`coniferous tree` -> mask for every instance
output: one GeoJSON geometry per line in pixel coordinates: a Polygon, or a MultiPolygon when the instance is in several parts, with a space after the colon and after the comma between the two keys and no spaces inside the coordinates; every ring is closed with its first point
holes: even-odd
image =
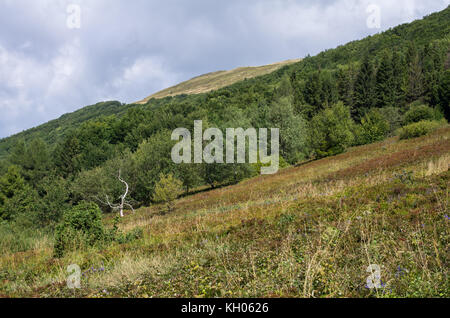
{"type": "Polygon", "coordinates": [[[422,65],[419,53],[415,45],[411,43],[408,48],[407,54],[408,72],[408,76],[407,97],[408,103],[416,100],[423,95],[424,90],[423,85],[423,76],[422,65]]]}
{"type": "Polygon", "coordinates": [[[450,121],[450,69],[447,69],[441,78],[440,85],[438,89],[439,97],[439,104],[444,113],[446,119],[450,121]]]}
{"type": "Polygon", "coordinates": [[[307,82],[306,81],[305,92],[305,101],[309,104],[313,106],[320,107],[322,106],[322,85],[320,80],[320,76],[319,72],[314,72],[309,78],[307,82]]]}
{"type": "Polygon", "coordinates": [[[322,107],[326,107],[330,106],[334,104],[338,101],[338,92],[335,78],[328,72],[321,72],[320,76],[321,76],[320,82],[322,87],[321,88],[321,101],[323,105],[322,107]]]}
{"type": "Polygon", "coordinates": [[[353,86],[354,80],[352,74],[352,69],[347,69],[345,70],[341,68],[337,71],[336,78],[337,83],[336,83],[338,95],[340,100],[344,102],[345,105],[352,107],[353,105],[353,86]]]}
{"type": "Polygon", "coordinates": [[[352,111],[352,115],[357,118],[361,118],[365,113],[369,109],[373,107],[375,103],[375,90],[374,71],[372,63],[367,56],[366,56],[361,66],[355,82],[354,93],[354,107],[352,111]]]}
{"type": "Polygon", "coordinates": [[[58,145],[56,149],[54,154],[55,158],[55,164],[59,171],[62,176],[66,178],[67,177],[75,174],[81,170],[80,162],[81,152],[81,148],[79,140],[76,136],[68,136],[62,143],[58,145]]]}
{"type": "Polygon", "coordinates": [[[424,97],[426,102],[431,105],[437,105],[439,102],[439,89],[440,79],[442,75],[443,65],[443,61],[439,53],[438,48],[434,45],[430,44],[425,47],[423,53],[423,63],[424,85],[424,97]]]}
{"type": "Polygon", "coordinates": [[[381,62],[376,74],[376,85],[375,89],[376,101],[376,106],[380,108],[389,106],[393,106],[395,102],[395,91],[393,70],[392,61],[391,57],[389,53],[385,51],[382,57],[381,62]]]}
{"type": "Polygon", "coordinates": [[[406,94],[405,95],[406,87],[406,77],[407,79],[406,69],[407,69],[404,57],[401,52],[397,51],[393,53],[392,63],[393,73],[393,79],[392,83],[394,87],[393,86],[394,100],[394,107],[400,107],[400,108],[404,107],[406,94]]]}

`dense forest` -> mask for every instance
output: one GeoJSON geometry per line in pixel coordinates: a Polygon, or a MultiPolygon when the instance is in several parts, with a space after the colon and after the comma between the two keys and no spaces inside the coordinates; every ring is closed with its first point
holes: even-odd
{"type": "Polygon", "coordinates": [[[60,222],[65,211],[85,201],[97,204],[107,214],[112,208],[103,202],[106,196],[118,199],[123,193],[123,185],[117,178],[118,170],[130,186],[129,200],[134,207],[155,203],[154,193],[160,179],[173,175],[180,182],[187,193],[201,187],[217,187],[235,183],[258,174],[259,165],[243,164],[201,164],[175,165],[169,155],[174,143],[170,137],[173,130],[182,126],[193,130],[194,120],[202,119],[204,128],[251,127],[280,127],[280,146],[283,165],[292,165],[342,153],[349,147],[372,143],[401,132],[406,135],[419,123],[422,130],[441,124],[450,118],[450,6],[444,11],[430,15],[421,20],[393,28],[385,32],[326,51],[267,75],[236,83],[228,87],[200,95],[185,95],[151,100],[145,105],[126,105],[119,102],[106,102],[91,106],[15,136],[0,141],[0,224],[3,232],[37,228],[53,231],[60,222]]]}

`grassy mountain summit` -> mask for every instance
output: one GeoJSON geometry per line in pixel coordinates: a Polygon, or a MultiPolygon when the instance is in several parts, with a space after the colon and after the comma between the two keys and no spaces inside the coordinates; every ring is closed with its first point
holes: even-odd
{"type": "Polygon", "coordinates": [[[237,82],[244,80],[271,73],[279,69],[284,66],[292,64],[300,61],[300,59],[293,59],[267,65],[255,67],[241,67],[227,71],[221,71],[213,72],[192,78],[192,79],[181,83],[172,87],[165,89],[150,96],[141,101],[137,102],[137,104],[146,104],[151,98],[161,98],[185,94],[197,94],[210,92],[210,91],[225,87],[237,82]]]}

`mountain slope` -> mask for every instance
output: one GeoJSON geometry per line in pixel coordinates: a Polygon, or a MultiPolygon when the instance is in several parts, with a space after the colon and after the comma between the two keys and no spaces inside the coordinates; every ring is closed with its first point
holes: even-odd
{"type": "MultiPolygon", "coordinates": [[[[0,294],[12,297],[177,297],[448,297],[448,258],[445,250],[448,245],[448,205],[450,128],[446,127],[428,136],[405,141],[392,138],[379,143],[354,148],[345,154],[282,170],[279,174],[249,179],[237,185],[186,197],[176,201],[176,211],[162,215],[158,206],[140,209],[124,218],[119,228],[124,231],[143,228],[145,236],[138,241],[124,245],[115,244],[107,249],[80,251],[59,261],[52,260],[52,243],[45,236],[27,252],[19,253],[3,252],[0,261],[4,276],[0,283],[0,294]],[[83,288],[75,291],[63,287],[66,281],[65,270],[75,257],[82,270],[104,266],[105,272],[89,274],[83,281],[83,288]],[[368,275],[365,270],[369,264],[382,264],[382,279],[388,286],[376,292],[364,287],[368,275]],[[398,268],[405,269],[400,276],[398,268]]],[[[112,226],[112,216],[105,216],[104,223],[112,226]]]]}
{"type": "Polygon", "coordinates": [[[234,83],[244,80],[271,73],[279,69],[284,66],[299,62],[301,59],[293,59],[267,65],[255,67],[242,67],[227,71],[219,71],[206,74],[196,77],[172,87],[165,89],[150,96],[141,101],[137,102],[137,104],[144,104],[153,98],[161,98],[185,94],[197,94],[209,92],[213,90],[228,86],[234,83]]]}

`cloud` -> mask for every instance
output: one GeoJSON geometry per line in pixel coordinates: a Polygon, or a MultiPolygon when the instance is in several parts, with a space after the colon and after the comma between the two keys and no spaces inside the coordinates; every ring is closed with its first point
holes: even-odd
{"type": "Polygon", "coordinates": [[[164,1],[132,0],[0,0],[0,89],[0,138],[56,118],[63,114],[100,101],[113,99],[128,103],[140,100],[155,92],[203,73],[250,65],[260,65],[316,53],[381,31],[366,28],[367,6],[372,3],[380,5],[382,30],[448,7],[449,0],[422,1],[416,0],[365,0],[361,1],[351,0],[318,1],[308,0],[230,0],[226,1],[196,0],[168,0],[164,1]],[[81,29],[67,28],[67,7],[70,3],[79,5],[81,10],[81,29]]]}
{"type": "Polygon", "coordinates": [[[142,91],[145,91],[148,87],[148,83],[157,83],[162,87],[169,87],[181,79],[180,75],[172,72],[165,64],[163,60],[159,57],[141,57],[136,60],[130,65],[124,68],[120,76],[114,79],[112,86],[119,93],[116,95],[127,95],[133,102],[143,98],[142,91]]]}

